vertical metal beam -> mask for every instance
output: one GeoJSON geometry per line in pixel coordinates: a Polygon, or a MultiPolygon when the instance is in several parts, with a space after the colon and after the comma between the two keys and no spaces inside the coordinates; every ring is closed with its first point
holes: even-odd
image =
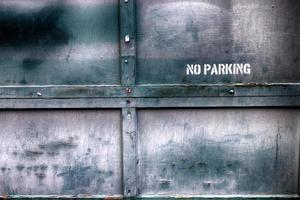
{"type": "Polygon", "coordinates": [[[136,109],[134,108],[123,108],[122,111],[122,120],[123,118],[122,127],[122,139],[123,149],[122,153],[123,161],[123,193],[124,197],[136,197],[137,195],[137,118],[136,109]]]}
{"type": "Polygon", "coordinates": [[[135,77],[136,55],[136,33],[135,10],[135,0],[120,0],[120,37],[121,71],[121,84],[124,86],[134,86],[135,84],[135,77]]]}
{"type": "Polygon", "coordinates": [[[135,0],[120,0],[120,54],[121,58],[120,62],[121,70],[121,85],[126,87],[125,92],[128,98],[124,104],[126,107],[122,109],[122,143],[123,147],[122,151],[123,163],[123,194],[125,198],[130,197],[137,197],[137,168],[136,164],[137,160],[137,117],[135,108],[130,108],[131,104],[130,97],[132,97],[133,88],[136,82],[135,78],[136,64],[136,34],[135,11],[135,0]]]}
{"type": "MultiPolygon", "coordinates": [[[[299,148],[298,159],[298,194],[297,194],[300,198],[300,144],[299,142],[299,146],[298,150],[299,148]]],[[[300,137],[299,134],[298,137],[300,137]]],[[[296,106],[295,108],[297,108],[296,106]]]]}

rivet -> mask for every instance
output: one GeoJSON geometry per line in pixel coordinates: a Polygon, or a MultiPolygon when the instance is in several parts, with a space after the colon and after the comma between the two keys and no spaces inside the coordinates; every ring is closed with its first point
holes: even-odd
{"type": "Polygon", "coordinates": [[[127,58],[126,60],[124,60],[125,63],[129,63],[128,62],[127,58]]]}
{"type": "Polygon", "coordinates": [[[132,93],[132,89],[130,88],[126,88],[126,93],[132,93]]]}
{"type": "Polygon", "coordinates": [[[38,92],[35,94],[38,96],[42,96],[42,93],[38,92]]]}
{"type": "Polygon", "coordinates": [[[230,94],[234,94],[235,93],[234,89],[230,89],[229,92],[230,94]]]}
{"type": "Polygon", "coordinates": [[[128,3],[128,0],[124,0],[125,3],[128,3]]]}
{"type": "Polygon", "coordinates": [[[127,35],[125,37],[125,42],[128,43],[130,42],[130,37],[131,36],[127,35]]]}

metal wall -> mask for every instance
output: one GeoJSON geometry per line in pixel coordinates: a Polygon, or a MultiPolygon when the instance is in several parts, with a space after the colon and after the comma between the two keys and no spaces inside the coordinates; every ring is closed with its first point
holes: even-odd
{"type": "Polygon", "coordinates": [[[137,52],[138,57],[137,78],[139,84],[195,84],[208,83],[212,84],[219,83],[263,83],[267,82],[276,83],[296,83],[300,81],[299,60],[299,26],[300,22],[299,15],[299,9],[300,5],[298,0],[279,1],[267,0],[221,0],[207,1],[167,0],[163,1],[157,0],[138,0],[137,19],[137,31],[138,35],[137,52]],[[181,72],[186,63],[210,64],[227,63],[252,63],[252,73],[248,76],[226,76],[187,77],[181,72]],[[170,70],[174,73],[169,74],[170,70]]]}
{"type": "Polygon", "coordinates": [[[120,112],[117,110],[30,110],[26,111],[0,111],[1,136],[0,149],[1,147],[0,166],[0,193],[5,195],[54,195],[95,194],[112,195],[121,194],[122,190],[121,181],[121,155],[120,112]]]}
{"type": "Polygon", "coordinates": [[[139,110],[139,154],[140,162],[139,175],[141,194],[146,195],[156,194],[167,195],[213,195],[252,194],[258,195],[285,194],[297,194],[298,188],[299,134],[300,114],[299,110],[283,109],[259,109],[255,108],[247,109],[240,109],[223,108],[219,109],[195,109],[139,110]]]}
{"type": "Polygon", "coordinates": [[[298,199],[300,192],[299,176],[300,122],[300,70],[299,66],[300,28],[300,0],[71,0],[0,0],[0,188],[0,198],[80,198],[119,199],[124,198],[147,199],[298,199]],[[251,63],[251,74],[236,74],[187,76],[186,64],[219,64],[224,63],[251,63]]]}

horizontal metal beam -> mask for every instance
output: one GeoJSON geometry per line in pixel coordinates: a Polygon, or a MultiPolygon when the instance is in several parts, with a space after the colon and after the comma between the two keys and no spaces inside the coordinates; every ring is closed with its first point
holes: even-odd
{"type": "Polygon", "coordinates": [[[155,85],[125,86],[110,85],[108,86],[63,86],[25,86],[27,87],[4,86],[0,87],[0,98],[29,98],[33,99],[56,98],[122,98],[127,97],[138,98],[144,98],[181,97],[240,97],[245,96],[249,97],[266,96],[300,96],[300,84],[266,84],[262,85],[236,84],[234,85],[155,85]]]}
{"type": "Polygon", "coordinates": [[[163,85],[159,86],[157,85],[143,86],[139,86],[133,90],[133,96],[136,97],[229,97],[238,97],[247,96],[251,97],[256,96],[300,96],[300,84],[281,85],[279,84],[261,85],[237,84],[235,85],[163,85]]]}
{"type": "Polygon", "coordinates": [[[237,195],[239,196],[231,195],[223,195],[225,196],[220,195],[214,196],[215,195],[199,196],[155,196],[137,197],[125,198],[121,196],[113,196],[93,195],[13,195],[9,196],[0,196],[0,199],[19,199],[17,200],[26,199],[36,199],[34,200],[41,199],[90,199],[113,200],[122,200],[120,199],[131,200],[205,200],[209,199],[220,200],[226,199],[227,200],[268,200],[291,199],[299,199],[299,195],[237,195]]]}
{"type": "Polygon", "coordinates": [[[123,199],[123,196],[121,195],[108,196],[102,195],[10,195],[6,196],[0,196],[0,199],[16,199],[20,200],[25,199],[36,199],[34,200],[43,199],[64,199],[90,199],[109,200],[119,200],[123,199]]]}
{"type": "Polygon", "coordinates": [[[214,97],[191,97],[183,98],[185,97],[177,98],[93,98],[71,99],[0,99],[0,109],[77,109],[92,108],[96,109],[133,107],[140,108],[170,108],[179,107],[186,108],[209,107],[293,107],[300,106],[300,96],[292,97],[287,96],[287,97],[214,97]]]}
{"type": "Polygon", "coordinates": [[[273,194],[275,195],[184,195],[180,196],[180,195],[175,196],[169,195],[171,196],[159,195],[149,195],[141,196],[136,199],[141,200],[149,200],[153,199],[158,200],[170,200],[174,199],[179,200],[199,200],[212,199],[217,200],[221,199],[232,200],[236,200],[240,199],[247,200],[260,200],[265,199],[263,200],[280,199],[299,199],[299,195],[298,194],[292,195],[277,195],[273,194]]]}

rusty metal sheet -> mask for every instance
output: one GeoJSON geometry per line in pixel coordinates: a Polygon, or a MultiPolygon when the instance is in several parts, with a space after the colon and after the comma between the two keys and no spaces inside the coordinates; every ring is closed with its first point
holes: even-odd
{"type": "Polygon", "coordinates": [[[120,111],[115,110],[42,110],[28,111],[0,111],[0,192],[0,196],[13,195],[76,195],[80,194],[91,195],[118,195],[122,194],[121,171],[121,132],[120,111]]]}
{"type": "Polygon", "coordinates": [[[165,195],[169,196],[198,195],[298,195],[299,135],[300,114],[299,109],[256,109],[196,109],[138,110],[139,141],[138,145],[139,159],[139,189],[141,196],[150,196],[165,195]]]}

